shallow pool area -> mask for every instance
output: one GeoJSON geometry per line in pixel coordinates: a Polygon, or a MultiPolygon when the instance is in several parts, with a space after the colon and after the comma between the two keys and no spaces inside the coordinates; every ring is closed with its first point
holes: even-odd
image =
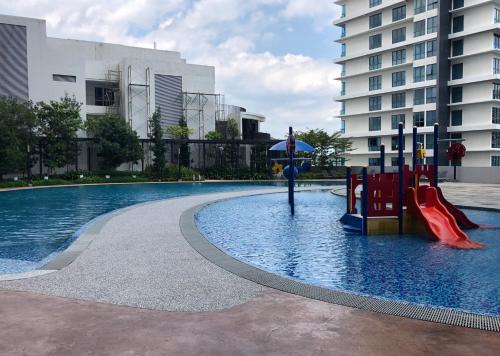
{"type": "MultiPolygon", "coordinates": [[[[373,236],[367,237],[346,233],[339,221],[345,209],[345,199],[326,192],[317,191],[296,193],[296,216],[290,217],[286,194],[270,194],[232,199],[211,204],[201,210],[195,218],[200,231],[210,242],[237,259],[272,273],[322,287],[385,299],[441,308],[446,308],[486,315],[500,316],[500,280],[497,273],[500,268],[500,229],[467,230],[471,239],[486,244],[486,248],[481,250],[463,250],[453,249],[421,236],[373,236]]],[[[466,209],[465,213],[478,224],[500,225],[500,213],[466,209]]]]}
{"type": "MultiPolygon", "coordinates": [[[[28,189],[0,192],[0,274],[30,271],[45,264],[70,245],[91,220],[115,210],[136,204],[150,201],[199,194],[280,187],[284,186],[284,182],[227,182],[222,183],[176,183],[154,184],[121,184],[92,186],[58,187],[38,189],[28,189]]],[[[332,185],[332,182],[299,182],[298,186],[325,185],[332,185]]]]}

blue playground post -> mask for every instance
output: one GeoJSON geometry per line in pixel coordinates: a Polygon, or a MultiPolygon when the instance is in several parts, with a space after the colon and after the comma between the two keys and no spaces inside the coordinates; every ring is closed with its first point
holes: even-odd
{"type": "Polygon", "coordinates": [[[287,148],[288,153],[289,157],[289,171],[288,184],[289,198],[289,202],[292,216],[293,214],[294,216],[294,158],[295,144],[293,141],[293,147],[291,143],[294,139],[293,134],[293,128],[289,126],[289,136],[288,141],[289,145],[287,148]]]}
{"type": "Polygon", "coordinates": [[[382,144],[380,146],[380,173],[383,174],[385,173],[385,146],[386,145],[382,144]]]}
{"type": "Polygon", "coordinates": [[[346,172],[346,194],[347,192],[346,199],[347,204],[346,209],[346,214],[351,214],[351,189],[352,191],[351,183],[352,169],[351,167],[347,167],[346,172]]]}
{"type": "Polygon", "coordinates": [[[362,207],[361,206],[362,214],[362,235],[368,235],[367,221],[368,217],[368,180],[367,167],[363,167],[362,172],[362,191],[361,195],[362,201],[361,203],[362,207]]]}
{"type": "Polygon", "coordinates": [[[399,183],[399,195],[398,218],[398,231],[401,236],[403,233],[403,213],[404,191],[404,167],[403,144],[404,140],[403,129],[403,124],[404,123],[400,122],[398,128],[398,161],[399,183]]]}
{"type": "Polygon", "coordinates": [[[433,166],[434,172],[434,187],[438,188],[438,175],[439,155],[438,139],[439,133],[439,124],[435,122],[434,127],[434,137],[433,154],[434,168],[433,166]]]}
{"type": "Polygon", "coordinates": [[[412,161],[412,168],[414,172],[416,170],[417,162],[417,127],[415,126],[413,126],[412,139],[413,139],[412,144],[412,150],[413,154],[412,161]]]}

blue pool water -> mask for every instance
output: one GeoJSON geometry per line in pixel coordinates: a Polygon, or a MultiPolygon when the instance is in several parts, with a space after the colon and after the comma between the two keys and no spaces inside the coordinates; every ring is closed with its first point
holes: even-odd
{"type": "MultiPolygon", "coordinates": [[[[284,185],[280,182],[272,183],[256,183],[190,183],[168,184],[141,184],[67,187],[10,191],[0,192],[0,273],[9,273],[29,271],[44,264],[67,247],[74,239],[79,229],[91,220],[105,213],[134,204],[155,200],[196,194],[265,188],[270,188],[284,185]]],[[[298,183],[302,186],[328,184],[332,183],[298,183]]]]}
{"type": "MultiPolygon", "coordinates": [[[[469,238],[487,244],[484,250],[456,250],[418,236],[376,236],[366,237],[345,233],[339,221],[345,209],[345,199],[325,192],[304,192],[296,194],[296,217],[290,217],[286,194],[272,194],[234,199],[211,204],[197,214],[197,223],[200,230],[211,242],[238,259],[270,272],[311,284],[358,294],[437,307],[445,307],[483,314],[500,316],[500,230],[468,230],[469,238]]],[[[500,225],[500,213],[465,210],[466,214],[476,223],[500,225]]]]}

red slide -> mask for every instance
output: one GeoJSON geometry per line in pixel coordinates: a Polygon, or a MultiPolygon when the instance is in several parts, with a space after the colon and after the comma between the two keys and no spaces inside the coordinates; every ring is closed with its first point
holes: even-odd
{"type": "Polygon", "coordinates": [[[463,212],[445,199],[443,194],[441,188],[437,187],[437,193],[439,200],[453,216],[460,227],[466,229],[476,229],[480,228],[480,226],[471,221],[463,212]]]}
{"type": "Polygon", "coordinates": [[[452,247],[464,249],[476,249],[484,247],[484,245],[470,240],[466,234],[461,230],[452,214],[447,209],[440,201],[438,195],[436,188],[432,187],[420,187],[423,191],[422,197],[420,205],[417,198],[417,193],[414,188],[409,188],[407,193],[409,211],[417,214],[420,218],[429,234],[443,243],[452,247]]]}

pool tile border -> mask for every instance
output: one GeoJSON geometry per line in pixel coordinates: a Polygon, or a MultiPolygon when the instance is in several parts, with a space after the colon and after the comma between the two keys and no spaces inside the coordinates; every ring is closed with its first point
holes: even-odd
{"type": "Polygon", "coordinates": [[[500,317],[468,313],[450,309],[429,307],[409,303],[399,302],[358,295],[311,285],[298,281],[286,278],[257,268],[240,261],[229,255],[211,243],[201,234],[196,225],[196,214],[206,206],[212,204],[217,201],[206,203],[198,205],[183,212],[179,222],[182,234],[191,247],[212,263],[238,276],[267,287],[309,298],[340,305],[386,314],[455,326],[465,327],[489,331],[500,332],[500,317]]]}

